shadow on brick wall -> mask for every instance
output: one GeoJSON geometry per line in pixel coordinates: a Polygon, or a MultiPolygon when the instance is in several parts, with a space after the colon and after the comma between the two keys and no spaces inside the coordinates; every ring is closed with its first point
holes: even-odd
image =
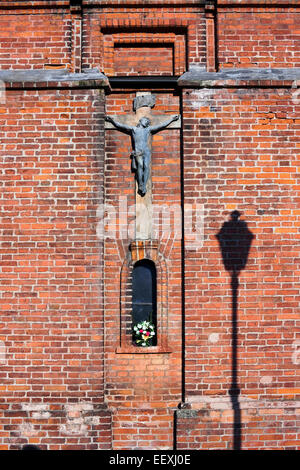
{"type": "Polygon", "coordinates": [[[246,222],[239,220],[240,212],[236,210],[230,214],[231,219],[223,224],[222,228],[216,236],[220,246],[224,266],[231,276],[232,304],[232,362],[231,385],[229,391],[234,415],[233,432],[233,450],[241,450],[242,426],[239,399],[240,390],[238,384],[238,358],[237,354],[238,346],[238,294],[239,282],[238,278],[240,273],[246,266],[251,244],[254,236],[248,228],[246,222]]]}

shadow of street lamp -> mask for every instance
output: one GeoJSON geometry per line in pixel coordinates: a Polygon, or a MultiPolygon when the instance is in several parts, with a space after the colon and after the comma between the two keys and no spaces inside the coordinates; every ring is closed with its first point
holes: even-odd
{"type": "Polygon", "coordinates": [[[224,266],[231,276],[232,304],[232,370],[231,385],[229,390],[234,416],[234,433],[233,450],[241,450],[241,416],[239,400],[238,398],[240,391],[238,384],[238,357],[237,353],[238,349],[238,290],[239,284],[238,277],[240,273],[246,266],[251,244],[254,236],[248,228],[246,222],[239,220],[240,212],[236,210],[230,214],[231,219],[223,224],[222,228],[216,236],[220,246],[224,266]]]}

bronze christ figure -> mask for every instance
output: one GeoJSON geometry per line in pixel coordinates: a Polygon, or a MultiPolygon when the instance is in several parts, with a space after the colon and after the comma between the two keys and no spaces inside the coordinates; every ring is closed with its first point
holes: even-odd
{"type": "Polygon", "coordinates": [[[150,172],[151,155],[150,138],[151,135],[164,129],[171,123],[179,119],[179,115],[174,115],[169,119],[158,125],[152,126],[149,118],[145,117],[141,118],[136,126],[130,126],[119,122],[110,116],[106,116],[105,120],[113,124],[115,128],[132,136],[133,146],[133,150],[131,154],[132,162],[132,170],[136,173],[136,177],[138,185],[138,191],[141,196],[146,195],[146,187],[150,172]]]}

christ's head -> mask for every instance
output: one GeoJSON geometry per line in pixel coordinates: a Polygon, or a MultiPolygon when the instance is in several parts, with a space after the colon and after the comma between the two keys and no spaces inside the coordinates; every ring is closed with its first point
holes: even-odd
{"type": "Polygon", "coordinates": [[[143,127],[147,127],[150,126],[150,121],[147,117],[143,117],[139,120],[139,124],[143,126],[143,127]]]}

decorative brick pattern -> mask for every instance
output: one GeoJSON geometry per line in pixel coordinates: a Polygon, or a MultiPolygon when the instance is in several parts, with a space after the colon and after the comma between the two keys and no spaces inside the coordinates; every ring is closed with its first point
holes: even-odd
{"type": "Polygon", "coordinates": [[[105,60],[104,71],[108,76],[119,75],[180,75],[186,70],[185,49],[185,36],[181,34],[157,32],[157,27],[150,32],[128,32],[116,34],[104,34],[103,38],[104,42],[104,54],[105,60]]]}
{"type": "MultiPolygon", "coordinates": [[[[165,8],[160,10],[148,8],[133,12],[121,8],[117,10],[108,8],[103,10],[94,10],[87,15],[84,14],[83,38],[83,67],[98,67],[108,75],[113,75],[118,72],[114,65],[115,58],[114,53],[114,44],[127,42],[133,46],[145,43],[160,44],[173,44],[174,50],[173,54],[174,70],[175,75],[183,73],[186,69],[187,63],[201,64],[205,67],[206,55],[204,8],[202,13],[196,12],[191,8],[175,11],[165,8]],[[189,53],[186,58],[186,49],[189,53]]],[[[131,69],[124,73],[125,63],[122,68],[122,74],[128,75],[132,74],[131,69]]],[[[164,59],[160,56],[159,63],[163,65],[164,59]]],[[[147,74],[154,74],[153,68],[147,74]]],[[[165,73],[160,67],[159,74],[165,73]]],[[[152,59],[145,57],[147,61],[152,59]]],[[[135,75],[138,70],[134,70],[135,75]]]]}
{"type": "Polygon", "coordinates": [[[163,353],[170,352],[168,344],[168,280],[167,263],[163,256],[158,250],[158,242],[153,240],[135,241],[130,244],[130,251],[128,258],[123,264],[121,272],[121,300],[120,304],[121,308],[120,315],[120,348],[117,348],[117,352],[122,353],[144,354],[147,353],[163,353]],[[154,262],[157,274],[157,345],[150,348],[138,348],[132,345],[132,317],[131,313],[132,307],[132,271],[135,263],[143,259],[148,259],[154,262]]]}
{"type": "Polygon", "coordinates": [[[130,246],[130,250],[132,263],[134,263],[140,260],[145,259],[149,259],[155,262],[157,261],[158,257],[158,252],[159,242],[155,240],[146,240],[144,241],[133,241],[130,246]]]}

